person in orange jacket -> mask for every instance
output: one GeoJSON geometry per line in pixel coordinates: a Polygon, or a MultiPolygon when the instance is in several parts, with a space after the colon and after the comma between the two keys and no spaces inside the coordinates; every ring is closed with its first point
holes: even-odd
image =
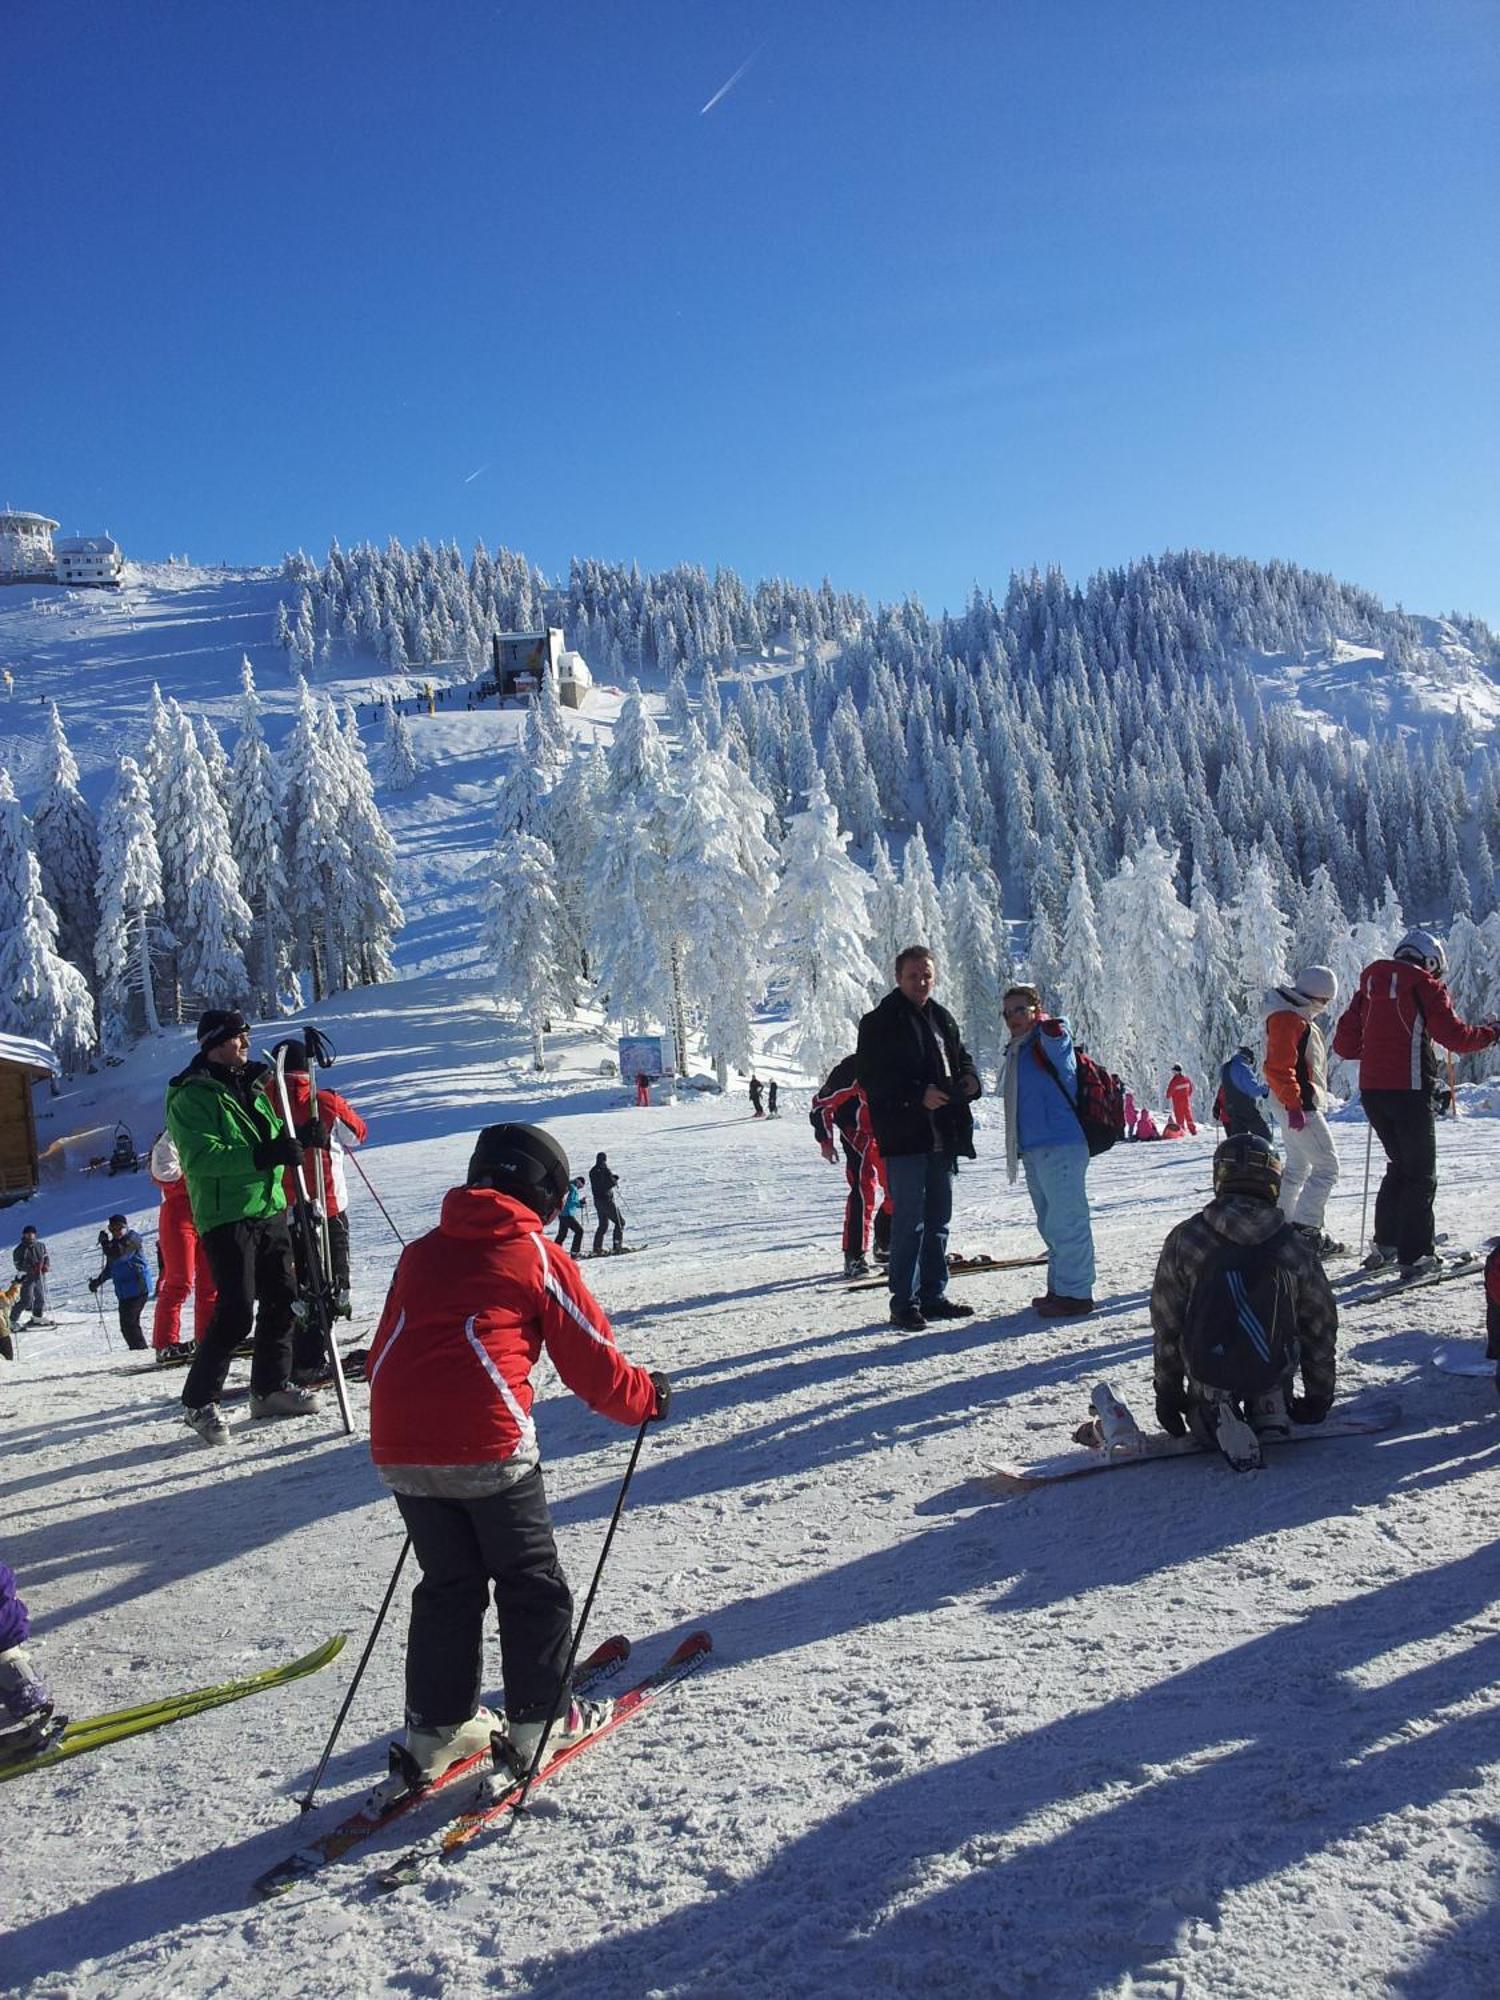
{"type": "Polygon", "coordinates": [[[1326,1043],[1316,1017],[1337,998],[1337,977],[1328,966],[1308,965],[1297,972],[1294,979],[1269,991],[1265,999],[1265,1055],[1263,1069],[1280,1127],[1284,1163],[1279,1204],[1288,1222],[1307,1236],[1320,1256],[1335,1254],[1341,1249],[1324,1231],[1325,1206],[1339,1175],[1337,1156],[1324,1112],[1329,1101],[1326,1043]]]}
{"type": "Polygon", "coordinates": [[[197,1232],[181,1162],[170,1134],[163,1130],[154,1142],[148,1159],[151,1177],[161,1194],[157,1235],[160,1271],[152,1328],[152,1346],[160,1364],[188,1359],[214,1311],[218,1291],[197,1232]],[[185,1343],[181,1339],[181,1310],[191,1294],[193,1300],[195,1340],[185,1343]]]}
{"type": "Polygon", "coordinates": [[[1193,1083],[1179,1065],[1174,1065],[1172,1075],[1167,1084],[1166,1093],[1170,1107],[1170,1118],[1168,1136],[1182,1136],[1171,1132],[1170,1125],[1175,1124],[1188,1134],[1196,1135],[1197,1129],[1192,1114],[1193,1083]]]}

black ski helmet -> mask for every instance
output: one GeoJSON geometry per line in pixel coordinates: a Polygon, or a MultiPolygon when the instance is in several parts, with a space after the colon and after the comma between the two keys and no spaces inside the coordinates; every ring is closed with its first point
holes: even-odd
{"type": "Polygon", "coordinates": [[[1275,1204],[1279,1197],[1282,1174],[1282,1157],[1269,1140],[1257,1134],[1243,1133],[1231,1136],[1218,1146],[1213,1157],[1213,1185],[1215,1195],[1242,1194],[1275,1204]]]}
{"type": "Polygon", "coordinates": [[[570,1183],[570,1167],[564,1148],[549,1134],[537,1125],[505,1123],[488,1126],[479,1133],[467,1170],[469,1184],[484,1180],[527,1204],[546,1222],[559,1211],[570,1183]]]}

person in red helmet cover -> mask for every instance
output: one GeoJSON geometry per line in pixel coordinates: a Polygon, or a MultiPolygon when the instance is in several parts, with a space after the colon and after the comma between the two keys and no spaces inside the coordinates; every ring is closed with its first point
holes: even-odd
{"type": "Polygon", "coordinates": [[[1308,965],[1299,970],[1293,979],[1267,992],[1264,1003],[1265,1033],[1264,1073],[1280,1128],[1283,1160],[1280,1206],[1290,1224],[1303,1232],[1321,1257],[1336,1255],[1345,1249],[1324,1232],[1326,1203],[1340,1175],[1336,1153],[1324,1112],[1329,1101],[1326,1042],[1318,1018],[1337,998],[1337,977],[1328,966],[1308,965]]]}
{"type": "Polygon", "coordinates": [[[856,1057],[851,1054],[835,1065],[811,1104],[809,1118],[824,1158],[831,1164],[838,1164],[835,1138],[841,1147],[848,1189],[843,1228],[844,1275],[852,1279],[868,1275],[872,1220],[876,1255],[883,1260],[888,1252],[892,1214],[879,1148],[870,1118],[868,1102],[856,1076],[856,1057]]]}
{"type": "Polygon", "coordinates": [[[1435,1096],[1440,1081],[1434,1042],[1456,1054],[1476,1054],[1500,1040],[1500,1025],[1490,1020],[1473,1026],[1458,1017],[1443,979],[1447,957],[1440,939],[1424,928],[1407,930],[1390,957],[1367,964],[1334,1034],[1333,1052],[1342,1059],[1359,1063],[1360,1102],[1389,1163],[1375,1199],[1374,1246],[1365,1264],[1370,1269],[1398,1263],[1403,1278],[1427,1276],[1442,1268],[1436,1249],[1433,1207],[1437,1183],[1435,1096]]]}
{"type": "MultiPolygon", "coordinates": [[[[340,1132],[347,1133],[356,1146],[368,1139],[368,1123],[340,1092],[320,1085],[314,1109],[306,1044],[291,1037],[271,1052],[285,1048],[284,1075],[296,1130],[315,1118],[327,1138],[326,1148],[318,1149],[321,1185],[311,1173],[311,1159],[304,1166],[313,1200],[321,1200],[328,1223],[332,1268],[330,1275],[339,1313],[347,1318],[350,1306],[350,1274],[348,1194],[340,1132]]],[[[285,1176],[285,1191],[289,1208],[298,1200],[296,1169],[289,1168],[285,1176]]],[[[296,1358],[321,1365],[324,1358],[320,1342],[315,1353],[296,1358]]]]}
{"type": "Polygon", "coordinates": [[[502,1725],[516,1763],[529,1766],[549,1719],[556,1716],[547,1747],[559,1750],[607,1721],[612,1704],[575,1698],[562,1683],[572,1631],[572,1598],[558,1562],[532,1415],[531,1373],[544,1349],[566,1385],[595,1411],[627,1426],[667,1415],[670,1383],[625,1359],[573,1259],[544,1235],[570,1187],[569,1161],[557,1141],[535,1125],[501,1124],[480,1132],[462,1185],[445,1195],[438,1227],[409,1245],[399,1260],[368,1358],[372,1456],[401,1513],[423,1574],[413,1594],[406,1663],[406,1737],[394,1760],[413,1778],[430,1778],[487,1746],[502,1725]],[[498,1613],[506,1704],[504,1723],[481,1704],[484,1613],[492,1590],[498,1613]]]}
{"type": "Polygon", "coordinates": [[[218,1292],[195,1225],[186,1181],[177,1150],[168,1131],[157,1135],[149,1156],[149,1174],[161,1193],[157,1236],[160,1270],[152,1330],[152,1345],[159,1363],[168,1364],[188,1360],[212,1317],[218,1292]],[[181,1310],[191,1295],[194,1309],[194,1341],[185,1343],[181,1340],[181,1310]]]}

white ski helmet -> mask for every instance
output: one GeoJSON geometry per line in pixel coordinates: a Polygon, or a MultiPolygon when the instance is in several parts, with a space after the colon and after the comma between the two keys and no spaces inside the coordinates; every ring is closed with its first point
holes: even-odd
{"type": "Polygon", "coordinates": [[[1443,943],[1437,936],[1425,928],[1413,927],[1406,932],[1395,948],[1393,957],[1419,964],[1436,976],[1441,977],[1446,971],[1446,953],[1443,943]]]}
{"type": "Polygon", "coordinates": [[[1337,976],[1331,968],[1323,965],[1308,965],[1298,970],[1290,990],[1298,1001],[1316,1009],[1331,1007],[1337,998],[1338,988],[1337,976]]]}

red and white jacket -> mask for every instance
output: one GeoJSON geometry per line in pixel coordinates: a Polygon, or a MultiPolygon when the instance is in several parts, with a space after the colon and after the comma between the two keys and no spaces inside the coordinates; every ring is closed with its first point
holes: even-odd
{"type": "Polygon", "coordinates": [[[1432,1041],[1457,1054],[1475,1054],[1495,1044],[1498,1034],[1490,1025],[1468,1025],[1456,1015],[1446,986],[1425,968],[1404,960],[1384,959],[1373,962],[1363,970],[1357,989],[1338,1023],[1333,1040],[1333,1053],[1345,1060],[1358,1060],[1360,1089],[1425,1091],[1437,1084],[1437,1068],[1432,1041]]]}
{"type": "MultiPolygon", "coordinates": [[[[318,1117],[332,1135],[329,1148],[308,1149],[304,1169],[310,1174],[314,1157],[318,1160],[322,1179],[322,1197],[327,1215],[341,1214],[347,1207],[348,1197],[337,1130],[341,1124],[359,1145],[369,1136],[367,1123],[339,1092],[322,1087],[317,1092],[318,1117]]],[[[306,1072],[286,1071],[285,1078],[295,1126],[300,1127],[312,1117],[310,1079],[306,1072]]],[[[296,1169],[285,1170],[284,1185],[289,1208],[298,1198],[296,1169]]]]}
{"type": "Polygon", "coordinates": [[[647,1371],[629,1362],[615,1346],[609,1322],[568,1253],[546,1238],[540,1218],[523,1203],[494,1189],[460,1186],[445,1195],[438,1228],[413,1242],[399,1259],[368,1358],[372,1458],[380,1466],[455,1466],[510,1459],[520,1448],[535,1449],[530,1373],[544,1347],[565,1384],[595,1411],[625,1425],[638,1425],[655,1412],[656,1394],[647,1371]]]}

